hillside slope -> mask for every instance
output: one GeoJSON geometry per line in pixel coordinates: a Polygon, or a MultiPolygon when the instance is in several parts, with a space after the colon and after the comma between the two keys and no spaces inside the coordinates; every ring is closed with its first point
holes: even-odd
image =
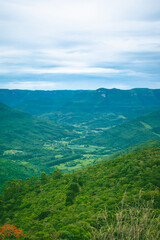
{"type": "MultiPolygon", "coordinates": [[[[139,151],[119,157],[110,161],[106,161],[84,169],[71,174],[62,175],[58,170],[48,176],[43,173],[40,180],[33,178],[24,183],[20,181],[13,182],[7,185],[1,197],[1,213],[0,221],[2,225],[9,221],[18,227],[23,228],[29,239],[71,239],[75,240],[82,239],[94,239],[92,235],[94,228],[99,229],[100,225],[97,225],[97,217],[99,216],[101,225],[105,224],[102,219],[103,212],[107,213],[109,222],[113,222],[111,218],[115,216],[115,209],[119,208],[122,198],[125,192],[125,201],[132,205],[134,199],[138,203],[154,198],[154,206],[151,206],[156,209],[154,216],[155,218],[159,212],[160,191],[160,145],[156,148],[145,148],[139,151]],[[141,198],[139,198],[139,192],[141,189],[141,198]]],[[[148,239],[153,239],[153,235],[148,239]]]]}
{"type": "Polygon", "coordinates": [[[32,116],[28,114],[11,108],[1,103],[0,104],[0,144],[4,144],[5,146],[5,143],[9,142],[10,146],[16,146],[18,147],[28,142],[35,145],[39,144],[40,141],[44,141],[44,139],[49,139],[47,140],[55,139],[59,139],[70,136],[71,134],[66,130],[62,127],[58,125],[51,122],[45,121],[41,119],[32,117],[32,116]]]}
{"type": "Polygon", "coordinates": [[[24,179],[30,176],[39,176],[41,172],[45,171],[47,173],[51,172],[58,167],[64,172],[70,172],[76,170],[103,160],[104,156],[110,159],[114,157],[110,155],[119,151],[116,155],[122,155],[124,150],[130,146],[138,143],[145,142],[152,139],[159,139],[159,124],[160,122],[159,111],[142,117],[131,122],[127,122],[123,124],[103,132],[103,134],[95,133],[88,133],[87,138],[86,136],[76,132],[72,129],[67,130],[59,125],[34,117],[26,113],[15,110],[3,104],[0,104],[0,181],[0,190],[4,182],[13,179],[21,178],[24,179]]]}
{"type": "MultiPolygon", "coordinates": [[[[42,108],[41,113],[51,112],[51,109],[45,108],[43,104],[47,104],[49,103],[42,100],[50,100],[50,104],[48,107],[52,106],[53,110],[56,109],[60,109],[65,108],[62,110],[67,111],[72,109],[75,111],[88,111],[88,109],[91,111],[102,111],[116,109],[119,111],[119,108],[132,108],[132,111],[135,107],[140,109],[146,107],[160,106],[160,89],[133,89],[129,90],[111,89],[100,88],[96,90],[60,90],[46,91],[38,90],[34,91],[28,90],[14,90],[0,89],[0,101],[8,105],[15,106],[20,106],[26,111],[32,111],[33,107],[38,107],[37,102],[42,104],[39,104],[39,108],[42,108]],[[56,104],[53,104],[55,100],[56,104]]],[[[34,114],[39,114],[38,112],[34,114]]]]}
{"type": "Polygon", "coordinates": [[[90,144],[104,146],[106,147],[113,152],[127,148],[132,145],[145,142],[149,140],[154,139],[160,140],[160,111],[156,111],[145,115],[144,115],[131,121],[129,121],[114,127],[108,130],[104,131],[100,134],[98,134],[93,137],[93,136],[78,140],[79,145],[83,142],[83,144],[84,144],[89,142],[90,144]]]}
{"type": "Polygon", "coordinates": [[[53,157],[53,153],[48,149],[44,149],[44,145],[51,141],[56,140],[60,140],[64,138],[71,137],[74,135],[59,125],[34,117],[26,113],[15,110],[1,103],[0,104],[0,189],[4,182],[11,179],[24,178],[30,176],[40,174],[41,170],[49,171],[44,164],[46,162],[53,157]]]}
{"type": "Polygon", "coordinates": [[[41,116],[47,119],[52,120],[56,122],[71,124],[82,124],[92,129],[108,127],[116,125],[133,118],[154,110],[160,109],[160,89],[134,89],[128,90],[110,89],[106,89],[102,88],[95,90],[78,90],[74,91],[68,90],[40,91],[18,90],[6,90],[4,89],[0,90],[0,101],[8,105],[24,111],[29,113],[33,115],[41,116]]]}

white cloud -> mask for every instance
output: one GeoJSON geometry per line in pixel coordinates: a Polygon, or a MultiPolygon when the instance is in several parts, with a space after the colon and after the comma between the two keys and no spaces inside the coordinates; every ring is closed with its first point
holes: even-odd
{"type": "Polygon", "coordinates": [[[160,82],[153,82],[151,83],[146,81],[146,80],[142,82],[138,82],[138,86],[137,84],[132,82],[124,84],[122,83],[109,81],[108,79],[106,83],[102,81],[96,80],[95,82],[83,81],[85,82],[80,81],[68,82],[70,83],[63,81],[36,81],[15,81],[14,79],[14,81],[6,83],[1,83],[0,81],[0,88],[3,89],[17,89],[26,90],[24,89],[33,90],[62,90],[69,89],[67,90],[87,89],[94,90],[103,87],[109,89],[116,88],[121,89],[125,89],[125,90],[134,88],[139,87],[141,88],[146,87],[153,89],[160,88],[160,82]]]}
{"type": "Polygon", "coordinates": [[[100,73],[104,74],[104,73],[108,74],[121,73],[121,71],[116,69],[102,68],[83,68],[79,67],[79,68],[64,67],[60,67],[58,68],[48,68],[50,69],[44,68],[36,69],[30,68],[22,69],[18,70],[23,73],[36,74],[95,74],[100,73]]]}
{"type": "Polygon", "coordinates": [[[12,81],[14,82],[4,83],[0,83],[0,88],[5,89],[5,88],[10,89],[16,89],[27,90],[25,89],[32,90],[39,90],[37,89],[46,90],[51,90],[58,89],[60,88],[61,90],[62,85],[59,83],[54,82],[40,81],[35,82],[29,81],[12,81]]]}
{"type": "Polygon", "coordinates": [[[114,88],[123,89],[128,89],[132,88],[125,84],[121,84],[109,82],[106,84],[102,86],[102,83],[97,81],[97,82],[92,84],[87,82],[82,83],[81,81],[77,81],[72,83],[71,82],[68,88],[68,83],[64,82],[58,82],[40,81],[33,82],[29,81],[13,81],[15,82],[4,83],[0,83],[0,88],[5,89],[5,88],[12,89],[16,89],[27,90],[25,89],[32,90],[63,90],[67,89],[71,90],[82,89],[82,85],[83,85],[83,89],[90,89],[94,90],[100,88],[100,87],[104,87],[110,89],[114,88]]]}
{"type": "Polygon", "coordinates": [[[141,76],[145,76],[144,67],[147,61],[140,58],[138,54],[144,52],[160,53],[160,4],[159,0],[88,0],[4,0],[0,0],[0,73],[6,74],[10,73],[19,74],[25,74],[29,73],[36,74],[43,74],[47,73],[54,74],[94,74],[98,75],[105,74],[124,74],[124,78],[129,75],[141,76]],[[125,67],[130,60],[129,55],[135,53],[134,60],[132,57],[132,63],[139,62],[139,66],[143,65],[143,69],[135,70],[130,61],[130,70],[125,67]]]}

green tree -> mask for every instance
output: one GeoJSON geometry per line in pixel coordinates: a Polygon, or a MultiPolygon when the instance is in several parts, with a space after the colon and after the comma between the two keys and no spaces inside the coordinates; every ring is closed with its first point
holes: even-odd
{"type": "Polygon", "coordinates": [[[48,177],[46,173],[44,172],[42,172],[41,175],[41,184],[43,185],[47,183],[48,177]]]}

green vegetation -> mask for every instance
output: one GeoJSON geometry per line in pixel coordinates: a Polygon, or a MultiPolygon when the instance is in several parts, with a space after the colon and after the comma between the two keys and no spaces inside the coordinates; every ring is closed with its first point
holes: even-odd
{"type": "Polygon", "coordinates": [[[22,232],[22,238],[29,240],[48,240],[52,239],[67,240],[122,240],[126,239],[147,240],[158,240],[160,236],[160,224],[159,220],[160,210],[160,113],[160,90],[140,89],[135,89],[123,91],[116,89],[99,89],[95,91],[36,91],[0,90],[0,100],[4,103],[29,113],[21,112],[0,103],[0,191],[2,190],[0,197],[0,232],[0,239],[9,229],[16,239],[22,232]]]}
{"type": "Polygon", "coordinates": [[[144,115],[131,121],[124,123],[105,131],[102,132],[104,133],[99,134],[94,137],[90,136],[87,136],[83,139],[78,140],[77,143],[81,144],[83,141],[83,144],[90,142],[91,145],[107,146],[109,151],[113,152],[125,149],[132,145],[145,142],[150,140],[151,139],[155,139],[160,140],[160,133],[159,135],[160,127],[160,111],[156,111],[145,115],[144,115]]]}
{"type": "Polygon", "coordinates": [[[40,178],[29,178],[24,182],[19,180],[6,183],[0,201],[1,206],[0,221],[1,225],[7,224],[13,224],[18,228],[22,228],[28,239],[42,240],[49,239],[74,239],[124,239],[124,235],[128,239],[133,232],[140,235],[136,239],[158,239],[156,237],[159,232],[159,224],[158,219],[160,211],[159,207],[160,197],[160,146],[157,141],[157,147],[153,148],[146,148],[117,158],[109,161],[104,161],[84,169],[68,174],[62,175],[60,171],[56,170],[48,176],[43,172],[40,178]],[[125,205],[123,200],[125,192],[125,205]]]}
{"type": "Polygon", "coordinates": [[[26,177],[34,175],[38,176],[42,170],[43,171],[49,172],[45,164],[43,163],[48,161],[53,158],[52,151],[44,148],[44,144],[56,140],[60,140],[69,137],[73,137],[73,133],[70,132],[59,125],[58,125],[33,117],[26,113],[15,110],[3,104],[0,104],[0,168],[0,189],[5,181],[13,179],[21,178],[25,179],[26,177]]]}
{"type": "Polygon", "coordinates": [[[74,91],[70,90],[46,91],[13,90],[0,89],[0,101],[10,106],[37,116],[41,116],[54,122],[70,126],[74,125],[87,128],[90,130],[95,130],[114,126],[149,112],[160,109],[160,89],[134,89],[130,90],[108,89],[103,88],[95,90],[82,90],[74,91]]]}
{"type": "Polygon", "coordinates": [[[107,211],[101,211],[98,217],[97,224],[99,226],[98,230],[94,228],[92,228],[93,234],[93,239],[104,240],[108,240],[131,239],[141,240],[139,239],[146,240],[158,240],[160,236],[160,232],[158,228],[160,226],[159,217],[155,217],[155,213],[153,209],[153,206],[154,200],[151,201],[146,203],[141,199],[141,194],[140,192],[139,199],[140,200],[133,202],[133,204],[132,205],[126,204],[124,199],[125,195],[124,196],[122,200],[121,207],[116,212],[116,216],[112,219],[112,223],[110,223],[109,218],[107,211]]]}
{"type": "Polygon", "coordinates": [[[0,148],[1,146],[0,155],[0,189],[5,181],[20,178],[24,179],[31,176],[40,176],[40,172],[45,172],[48,174],[54,171],[57,167],[61,169],[63,173],[71,172],[96,163],[105,159],[110,159],[125,153],[127,148],[134,144],[141,143],[151,139],[160,139],[159,129],[160,127],[160,112],[157,111],[136,119],[106,130],[89,131],[82,127],[68,127],[68,124],[65,128],[58,124],[58,125],[51,122],[34,117],[26,113],[15,110],[3,104],[0,104],[0,137],[0,148]]]}
{"type": "Polygon", "coordinates": [[[67,129],[61,126],[48,121],[33,117],[26,113],[15,110],[3,104],[0,104],[0,154],[0,190],[4,182],[10,180],[20,178],[24,179],[31,176],[40,176],[40,173],[44,171],[47,173],[52,172],[58,167],[64,172],[69,172],[92,164],[99,160],[108,153],[107,149],[99,146],[82,145],[78,145],[73,142],[80,137],[84,138],[85,132],[79,132],[72,127],[72,129],[68,128],[67,129]]]}

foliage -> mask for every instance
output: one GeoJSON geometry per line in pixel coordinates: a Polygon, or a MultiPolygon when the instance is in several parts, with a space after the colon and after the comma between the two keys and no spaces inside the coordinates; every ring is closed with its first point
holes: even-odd
{"type": "Polygon", "coordinates": [[[89,142],[94,145],[107,146],[109,150],[111,150],[112,153],[121,150],[125,149],[131,146],[132,145],[145,142],[154,139],[160,140],[160,136],[156,131],[157,128],[160,128],[160,111],[157,111],[150,113],[134,119],[135,120],[124,122],[126,123],[121,124],[110,129],[104,131],[93,138],[92,136],[87,136],[86,138],[77,140],[77,143],[81,144],[81,143],[85,144],[89,142]]]}
{"type": "MultiPolygon", "coordinates": [[[[154,148],[145,148],[109,161],[105,161],[76,172],[62,175],[58,169],[47,177],[44,173],[45,181],[35,178],[29,178],[26,182],[18,181],[11,182],[6,184],[1,196],[0,207],[1,211],[0,218],[1,225],[9,221],[13,224],[19,226],[24,229],[29,239],[39,240],[40,239],[93,239],[92,234],[98,234],[103,233],[104,227],[104,219],[99,219],[99,223],[97,226],[97,218],[102,211],[102,209],[106,209],[110,229],[116,231],[116,215],[119,219],[123,212],[124,216],[121,220],[126,218],[130,219],[131,215],[126,215],[131,212],[134,219],[137,213],[136,207],[141,205],[141,210],[148,210],[143,201],[151,201],[154,197],[154,203],[150,208],[149,213],[153,218],[153,224],[160,212],[159,206],[160,198],[160,183],[159,179],[160,173],[160,146],[154,148]],[[125,208],[120,208],[122,198],[126,191],[125,199],[126,203],[125,208]],[[141,191],[141,200],[139,200],[139,191],[141,191]],[[138,202],[143,203],[137,206],[138,202]],[[136,199],[136,205],[133,204],[136,199]]],[[[124,230],[131,225],[120,225],[124,230]]],[[[139,214],[143,216],[142,212],[139,209],[139,214]]]]}
{"type": "Polygon", "coordinates": [[[138,201],[133,202],[132,205],[125,203],[125,194],[122,200],[121,207],[116,210],[114,218],[110,221],[107,211],[101,211],[98,215],[97,222],[97,226],[92,228],[92,240],[119,240],[123,239],[140,240],[158,240],[160,236],[160,215],[158,216],[153,209],[154,200],[146,202],[139,196],[138,201]]]}
{"type": "Polygon", "coordinates": [[[15,110],[1,103],[0,104],[0,163],[0,189],[5,181],[21,178],[24,179],[27,177],[35,176],[39,176],[42,171],[49,173],[50,171],[47,165],[47,160],[50,161],[53,157],[53,150],[45,149],[44,146],[47,142],[60,140],[74,135],[59,125],[53,123],[48,121],[33,117],[26,113],[15,110]]]}
{"type": "MultiPolygon", "coordinates": [[[[134,95],[132,96],[133,92],[139,96],[139,104],[135,98],[131,103],[130,108],[134,101],[134,107],[139,109],[141,105],[147,106],[147,101],[146,96],[150,97],[150,91],[146,90],[137,90],[125,92],[118,90],[109,91],[105,89],[100,89],[96,91],[58,91],[49,92],[43,91],[15,91],[1,90],[0,100],[12,105],[14,102],[16,106],[25,98],[29,100],[30,107],[28,108],[26,104],[22,104],[23,110],[32,109],[31,113],[38,115],[34,113],[38,107],[42,108],[42,112],[47,110],[47,115],[58,114],[52,120],[58,124],[49,121],[34,117],[26,113],[15,110],[0,103],[0,149],[0,164],[3,169],[1,179],[1,186],[5,180],[16,179],[16,174],[19,173],[18,178],[26,179],[26,176],[39,176],[42,171],[49,173],[59,166],[64,171],[70,171],[92,164],[103,156],[105,156],[134,144],[155,138],[159,139],[159,117],[158,112],[147,116],[142,117],[131,122],[126,121],[146,112],[142,110],[138,113],[132,114],[133,110],[118,112],[114,107],[111,100],[110,103],[114,110],[106,110],[106,99],[101,95],[104,94],[111,97],[107,100],[114,99],[119,104],[126,106],[126,101],[119,103],[118,96],[121,96],[123,100],[129,97],[132,99],[134,95]],[[71,118],[77,119],[77,115],[82,115],[84,120],[80,123],[76,122],[73,127],[71,118]],[[50,112],[53,106],[50,100],[56,101],[56,107],[54,103],[54,111],[60,107],[62,112],[54,112],[50,112]],[[94,99],[93,105],[94,111],[89,111],[87,107],[87,112],[83,107],[89,106],[94,99]],[[63,109],[66,100],[71,102],[65,106],[68,110],[63,109]],[[127,122],[114,128],[110,128],[123,122],[127,122]],[[12,166],[12,171],[9,170],[10,163],[12,166]],[[81,104],[83,98],[86,104],[81,104]],[[36,101],[36,109],[33,106],[36,101]],[[46,98],[39,98],[44,95],[46,98]],[[78,109],[74,106],[78,104],[78,109]],[[80,143],[84,147],[79,147],[80,143]],[[60,123],[64,124],[63,128],[60,123]],[[76,102],[74,99],[76,96],[76,102]],[[67,122],[67,118],[70,120],[67,122]]],[[[155,104],[155,97],[157,98],[155,106],[159,106],[156,90],[153,91],[154,100],[151,105],[155,104]]],[[[149,111],[154,110],[153,105],[149,111]]],[[[129,104],[127,102],[127,110],[129,104]]]]}
{"type": "Polygon", "coordinates": [[[19,229],[18,229],[13,225],[7,224],[1,227],[0,228],[0,239],[7,239],[5,240],[14,239],[24,239],[25,235],[23,232],[23,230],[19,229]]]}
{"type": "Polygon", "coordinates": [[[160,197],[160,142],[150,139],[160,139],[160,111],[154,111],[160,109],[160,90],[136,89],[124,91],[116,89],[99,89],[95,91],[36,91],[0,90],[0,100],[10,105],[43,118],[41,119],[0,104],[0,189],[5,181],[0,199],[0,222],[3,233],[7,225],[12,233],[11,239],[19,237],[24,238],[23,232],[16,229],[14,225],[23,229],[27,234],[27,239],[34,240],[64,239],[73,240],[82,239],[86,240],[115,239],[158,239],[159,224],[158,219],[160,211],[159,207],[160,197]],[[62,174],[62,172],[70,172],[90,165],[94,165],[72,173],[62,174]],[[121,201],[125,191],[125,206],[121,206],[121,201]],[[152,206],[145,205],[154,198],[154,202],[152,206]],[[141,191],[141,199],[139,199],[139,191],[141,191]],[[137,117],[146,113],[150,114],[137,117]]]}

